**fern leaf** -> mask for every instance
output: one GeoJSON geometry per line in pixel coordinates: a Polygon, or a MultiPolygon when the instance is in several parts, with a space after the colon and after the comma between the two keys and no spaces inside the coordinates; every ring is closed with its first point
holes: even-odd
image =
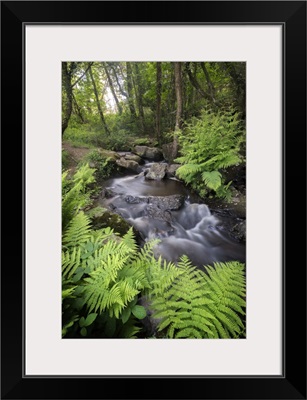
{"type": "Polygon", "coordinates": [[[69,279],[75,272],[80,265],[81,261],[81,249],[76,247],[74,247],[72,251],[70,251],[62,252],[62,270],[63,278],[65,278],[69,279]]]}
{"type": "Polygon", "coordinates": [[[158,330],[166,330],[167,337],[184,338],[222,338],[237,337],[240,332],[244,329],[244,325],[237,313],[243,311],[242,308],[245,304],[242,294],[243,292],[244,280],[243,265],[239,263],[219,263],[207,267],[207,273],[199,270],[192,266],[188,258],[183,256],[177,266],[181,272],[173,282],[171,286],[165,289],[164,293],[155,292],[152,298],[153,317],[161,319],[158,330]],[[241,283],[233,285],[233,281],[241,283]]]}
{"type": "Polygon", "coordinates": [[[193,164],[189,163],[183,165],[177,169],[176,174],[180,179],[184,179],[187,183],[191,183],[197,173],[200,172],[201,169],[199,165],[197,164],[193,164]]]}
{"type": "Polygon", "coordinates": [[[64,246],[69,247],[79,246],[83,243],[87,242],[91,236],[90,221],[89,217],[84,214],[84,212],[79,212],[71,221],[63,237],[62,242],[64,246]]]}
{"type": "Polygon", "coordinates": [[[222,175],[217,171],[213,171],[209,172],[208,171],[204,171],[202,174],[202,178],[207,187],[216,191],[221,185],[222,183],[221,179],[222,175]]]}

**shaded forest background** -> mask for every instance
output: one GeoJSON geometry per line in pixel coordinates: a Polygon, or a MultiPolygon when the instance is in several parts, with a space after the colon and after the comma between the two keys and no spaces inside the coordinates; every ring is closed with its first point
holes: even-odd
{"type": "Polygon", "coordinates": [[[185,122],[194,117],[200,117],[203,109],[215,111],[220,110],[229,110],[234,113],[238,112],[244,125],[245,119],[245,88],[246,84],[245,63],[239,62],[63,62],[62,75],[63,91],[62,106],[62,138],[77,145],[92,147],[101,147],[112,150],[130,150],[133,145],[138,143],[137,139],[147,139],[147,143],[161,146],[166,143],[175,142],[173,158],[177,156],[175,131],[184,127],[185,122]]]}

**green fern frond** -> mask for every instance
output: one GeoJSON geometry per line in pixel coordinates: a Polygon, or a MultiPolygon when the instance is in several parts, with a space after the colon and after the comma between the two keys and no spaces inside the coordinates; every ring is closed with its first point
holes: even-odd
{"type": "Polygon", "coordinates": [[[157,260],[153,258],[152,259],[149,267],[146,271],[149,284],[149,286],[145,287],[150,289],[144,292],[150,296],[162,296],[165,292],[172,284],[175,280],[182,272],[179,268],[178,268],[171,262],[167,263],[164,259],[163,263],[161,257],[157,260]]]}
{"type": "Polygon", "coordinates": [[[188,183],[191,183],[197,173],[198,174],[201,170],[201,168],[199,164],[196,164],[188,163],[181,166],[177,169],[176,174],[179,178],[184,180],[188,183]]]}
{"type": "Polygon", "coordinates": [[[62,252],[62,272],[63,278],[68,278],[68,279],[74,274],[81,263],[81,249],[76,247],[75,247],[70,251],[62,252]]]}
{"type": "Polygon", "coordinates": [[[95,182],[95,179],[94,174],[96,170],[94,168],[90,168],[88,163],[85,164],[80,166],[79,166],[78,170],[75,173],[73,177],[73,182],[77,185],[81,183],[82,187],[83,188],[89,184],[95,182]]]}
{"type": "Polygon", "coordinates": [[[166,337],[173,338],[224,338],[237,337],[244,329],[244,325],[239,314],[244,315],[245,299],[245,288],[244,265],[237,262],[219,263],[207,267],[207,273],[193,267],[188,258],[183,256],[177,266],[181,273],[164,292],[156,293],[152,297],[153,317],[161,319],[159,330],[165,330],[166,337]]]}
{"type": "Polygon", "coordinates": [[[62,177],[62,227],[63,231],[64,231],[73,217],[83,208],[91,203],[90,197],[91,191],[86,189],[89,184],[95,181],[94,174],[95,170],[91,168],[86,164],[78,169],[74,175],[72,179],[68,179],[68,171],[63,172],[62,177]]]}
{"type": "Polygon", "coordinates": [[[129,249],[131,253],[134,252],[136,252],[138,248],[137,244],[135,240],[135,237],[132,226],[128,231],[122,238],[122,243],[129,249]]]}
{"type": "Polygon", "coordinates": [[[64,234],[62,242],[65,247],[68,248],[79,246],[83,243],[87,242],[90,239],[91,235],[90,220],[88,216],[86,216],[83,212],[79,212],[71,221],[65,233],[64,234]]]}
{"type": "Polygon", "coordinates": [[[230,150],[227,152],[222,152],[219,156],[218,164],[219,162],[219,168],[227,168],[231,166],[239,164],[242,160],[240,156],[237,153],[238,150],[236,149],[237,150],[232,149],[234,150],[230,150]]]}
{"type": "Polygon", "coordinates": [[[209,171],[204,171],[202,174],[202,178],[207,187],[216,191],[221,185],[222,183],[222,179],[221,181],[222,176],[218,171],[214,171],[208,172],[209,171]]]}

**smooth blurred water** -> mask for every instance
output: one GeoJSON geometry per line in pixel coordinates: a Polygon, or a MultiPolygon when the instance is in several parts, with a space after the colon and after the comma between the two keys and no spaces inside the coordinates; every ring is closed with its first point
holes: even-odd
{"type": "Polygon", "coordinates": [[[109,207],[119,214],[138,230],[145,241],[155,238],[160,239],[160,243],[155,246],[154,252],[157,256],[161,255],[165,260],[177,262],[182,255],[186,254],[191,260],[194,265],[201,266],[209,264],[234,260],[245,262],[245,245],[236,241],[220,229],[223,224],[223,219],[212,214],[206,204],[191,203],[188,190],[180,181],[169,179],[155,181],[145,180],[144,176],[135,175],[112,179],[106,182],[105,187],[111,188],[116,195],[111,198],[102,200],[102,205],[109,207]],[[152,207],[150,203],[142,201],[142,196],[169,196],[175,194],[184,195],[186,199],[183,205],[179,210],[162,212],[162,218],[148,216],[148,207],[152,207]],[[126,201],[127,195],[141,197],[141,201],[137,203],[130,203],[126,201]]]}

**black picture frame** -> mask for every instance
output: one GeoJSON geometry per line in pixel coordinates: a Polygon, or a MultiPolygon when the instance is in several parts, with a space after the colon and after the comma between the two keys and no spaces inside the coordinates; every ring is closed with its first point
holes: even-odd
{"type": "MultiPolygon", "coordinates": [[[[1,399],[149,399],[306,399],[306,189],[306,1],[176,1],[172,2],[144,1],[134,2],[98,1],[1,1],[1,67],[2,103],[1,107],[2,179],[2,210],[1,323],[1,399]],[[283,88],[284,100],[283,149],[283,310],[284,321],[283,342],[283,376],[224,376],[208,377],[204,376],[182,377],[178,376],[156,377],[133,376],[125,377],[90,377],[81,379],[77,377],[28,377],[23,375],[24,307],[25,225],[24,212],[25,207],[24,112],[24,83],[23,76],[24,54],[23,30],[26,23],[87,24],[97,23],[109,24],[282,24],[284,33],[284,77],[283,88]],[[297,228],[303,226],[303,235],[297,228]],[[17,257],[17,249],[21,250],[17,257]]],[[[142,355],[135,355],[143,362],[142,355]]]]}

